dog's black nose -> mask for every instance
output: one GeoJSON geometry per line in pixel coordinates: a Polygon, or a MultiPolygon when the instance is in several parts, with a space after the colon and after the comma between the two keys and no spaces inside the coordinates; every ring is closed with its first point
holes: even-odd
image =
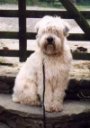
{"type": "Polygon", "coordinates": [[[48,37],[47,40],[48,43],[51,44],[53,43],[53,38],[52,37],[48,37]]]}

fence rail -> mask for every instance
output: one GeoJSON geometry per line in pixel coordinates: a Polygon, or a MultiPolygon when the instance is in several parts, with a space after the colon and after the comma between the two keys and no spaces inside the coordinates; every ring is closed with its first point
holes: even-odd
{"type": "MultiPolygon", "coordinates": [[[[71,13],[73,12],[69,13],[68,11],[64,10],[26,10],[26,15],[25,13],[26,18],[31,18],[29,17],[34,18],[41,18],[43,16],[48,14],[49,15],[55,16],[56,15],[63,17],[61,18],[69,19],[73,19],[76,17],[71,13]]],[[[11,18],[15,17],[19,17],[19,13],[18,10],[0,10],[0,17],[10,17],[11,18]]],[[[90,19],[90,11],[80,11],[80,12],[86,19],[90,19]]],[[[76,18],[78,18],[77,15],[76,18]]]]}
{"type": "MultiPolygon", "coordinates": [[[[67,11],[65,10],[26,10],[26,0],[18,0],[18,10],[0,10],[0,17],[7,17],[12,18],[17,17],[19,20],[19,32],[8,32],[0,31],[0,39],[19,39],[19,50],[0,50],[0,56],[20,57],[20,61],[25,61],[25,60],[29,54],[30,54],[34,51],[27,51],[27,39],[35,39],[36,33],[30,32],[26,32],[26,18],[40,18],[44,16],[45,15],[50,15],[54,16],[57,15],[63,17],[61,18],[70,19],[75,19],[76,21],[80,26],[84,32],[85,33],[80,33],[72,34],[72,32],[68,38],[70,40],[86,41],[90,41],[90,27],[86,20],[84,19],[90,19],[90,11],[82,11],[78,12],[76,8],[74,7],[70,1],[71,0],[68,0],[68,2],[64,0],[60,0],[64,5],[66,7],[67,11]],[[72,8],[68,8],[70,7],[68,6],[72,5],[72,8]],[[68,3],[69,1],[69,5],[68,3]],[[72,12],[71,10],[72,9],[72,12]]],[[[82,53],[72,52],[74,59],[77,59],[90,60],[90,53],[82,53]]]]}
{"type": "MultiPolygon", "coordinates": [[[[70,34],[68,38],[69,40],[73,40],[76,41],[74,40],[78,41],[76,40],[81,41],[89,41],[90,40],[90,36],[83,34],[78,33],[76,34],[70,34]]],[[[19,39],[19,32],[0,32],[0,38],[9,39],[19,39]]],[[[26,34],[26,38],[29,39],[35,39],[36,35],[36,33],[31,32],[27,32],[26,34]]]]}

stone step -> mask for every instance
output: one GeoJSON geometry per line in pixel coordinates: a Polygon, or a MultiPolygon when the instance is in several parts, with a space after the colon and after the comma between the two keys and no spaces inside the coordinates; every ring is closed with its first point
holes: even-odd
{"type": "MultiPolygon", "coordinates": [[[[90,80],[83,80],[71,79],[69,82],[69,87],[67,91],[66,92],[66,99],[78,100],[82,99],[87,100],[85,99],[90,100],[90,80]]],[[[7,94],[8,94],[12,93],[12,90],[14,85],[14,81],[15,77],[7,76],[0,76],[0,93],[7,94]]]]}
{"type": "MultiPolygon", "coordinates": [[[[44,128],[43,123],[43,112],[42,107],[37,107],[25,105],[23,105],[15,103],[12,102],[11,95],[1,94],[0,95],[0,128],[44,128]]],[[[90,128],[90,102],[86,101],[65,101],[64,104],[64,110],[61,112],[47,113],[46,111],[46,124],[47,128],[90,128]]]]}

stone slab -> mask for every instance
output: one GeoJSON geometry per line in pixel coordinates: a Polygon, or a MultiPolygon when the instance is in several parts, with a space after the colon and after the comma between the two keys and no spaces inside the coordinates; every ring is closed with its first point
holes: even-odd
{"type": "MultiPolygon", "coordinates": [[[[32,107],[30,106],[17,104],[12,102],[11,97],[11,95],[0,94],[0,128],[44,128],[43,112],[41,107],[32,107]]],[[[77,102],[72,101],[68,101],[64,103],[64,110],[63,112],[51,113],[46,113],[46,128],[90,128],[90,102],[81,101],[77,102]]]]}
{"type": "MultiPolygon", "coordinates": [[[[11,95],[0,94],[0,106],[1,106],[6,109],[9,110],[16,111],[17,113],[19,112],[24,113],[28,113],[31,117],[31,115],[35,115],[42,116],[43,113],[41,105],[40,107],[37,107],[33,106],[18,104],[20,103],[14,103],[12,100],[12,99],[11,95]]],[[[69,115],[82,113],[82,112],[90,110],[90,102],[84,101],[65,101],[64,104],[64,111],[56,113],[55,112],[53,113],[46,113],[46,116],[51,118],[52,116],[52,118],[59,117],[63,115],[69,115]]]]}

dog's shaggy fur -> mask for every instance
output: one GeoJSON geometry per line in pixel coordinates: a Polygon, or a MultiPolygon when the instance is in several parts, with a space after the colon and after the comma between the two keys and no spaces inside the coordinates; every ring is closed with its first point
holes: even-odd
{"type": "Polygon", "coordinates": [[[37,38],[36,40],[38,44],[39,48],[39,50],[34,53],[28,58],[26,62],[21,69],[17,76],[15,81],[15,85],[13,90],[13,94],[12,98],[14,102],[18,102],[22,104],[38,105],[42,102],[43,84],[43,75],[42,66],[44,62],[45,68],[45,83],[46,81],[45,90],[45,110],[49,112],[56,111],[61,111],[63,108],[63,101],[65,94],[65,90],[67,89],[68,83],[69,74],[71,63],[72,58],[69,47],[68,46],[66,38],[68,34],[69,28],[68,24],[63,21],[64,20],[59,17],[56,17],[46,16],[40,20],[36,25],[37,33],[37,38]]]}

